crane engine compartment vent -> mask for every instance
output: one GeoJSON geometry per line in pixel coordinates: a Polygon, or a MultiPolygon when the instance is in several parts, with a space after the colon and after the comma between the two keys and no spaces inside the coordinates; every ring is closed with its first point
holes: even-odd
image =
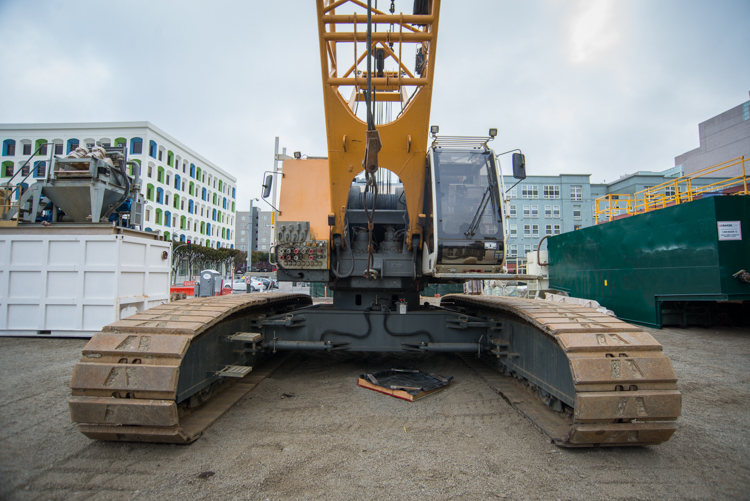
{"type": "Polygon", "coordinates": [[[446,377],[432,373],[426,373],[418,370],[408,369],[394,369],[359,375],[358,386],[380,392],[398,398],[412,402],[449,387],[453,376],[446,377]]]}

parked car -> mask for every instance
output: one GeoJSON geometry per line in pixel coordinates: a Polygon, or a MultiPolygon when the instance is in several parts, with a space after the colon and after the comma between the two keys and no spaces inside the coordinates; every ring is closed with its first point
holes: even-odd
{"type": "Polygon", "coordinates": [[[241,278],[236,280],[232,283],[232,292],[235,293],[246,293],[247,291],[247,284],[245,280],[241,278]]]}
{"type": "Polygon", "coordinates": [[[246,283],[251,285],[251,291],[254,292],[265,290],[265,284],[259,279],[254,277],[250,277],[245,279],[246,283]]]}
{"type": "Polygon", "coordinates": [[[260,280],[264,283],[265,289],[270,290],[274,288],[278,289],[279,288],[277,282],[272,279],[268,278],[260,278],[260,280]]]}

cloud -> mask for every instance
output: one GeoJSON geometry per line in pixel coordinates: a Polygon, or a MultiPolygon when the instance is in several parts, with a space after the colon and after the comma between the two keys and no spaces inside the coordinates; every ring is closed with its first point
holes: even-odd
{"type": "Polygon", "coordinates": [[[569,60],[574,63],[584,63],[598,60],[614,48],[621,39],[620,27],[617,22],[621,17],[619,11],[620,3],[616,0],[578,0],[567,21],[568,26],[567,41],[569,60]]]}

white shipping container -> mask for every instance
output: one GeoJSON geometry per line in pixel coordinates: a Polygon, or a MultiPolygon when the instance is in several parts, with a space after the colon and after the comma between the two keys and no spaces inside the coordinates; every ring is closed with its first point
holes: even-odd
{"type": "Polygon", "coordinates": [[[92,337],[106,325],[146,309],[169,301],[171,250],[171,243],[163,241],[153,234],[103,225],[55,225],[47,227],[18,227],[0,228],[0,336],[92,337]]]}

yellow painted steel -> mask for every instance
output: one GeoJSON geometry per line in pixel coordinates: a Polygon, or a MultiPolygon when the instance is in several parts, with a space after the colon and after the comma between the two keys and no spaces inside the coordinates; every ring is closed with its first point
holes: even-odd
{"type": "Polygon", "coordinates": [[[595,218],[596,224],[611,221],[619,216],[626,216],[660,209],[673,205],[689,202],[706,194],[718,192],[726,189],[740,187],[739,191],[732,193],[740,195],[750,194],[748,190],[748,171],[745,157],[743,156],[695,172],[689,175],[683,176],[637,192],[633,195],[625,194],[609,194],[595,199],[595,218]],[[741,167],[741,175],[723,178],[713,183],[697,187],[693,186],[693,179],[710,176],[715,177],[721,175],[721,171],[737,166],[741,167]]]}
{"type": "MultiPolygon", "coordinates": [[[[373,8],[371,21],[375,24],[394,24],[396,31],[373,33],[373,48],[384,48],[388,59],[395,61],[404,72],[388,72],[382,77],[372,76],[372,86],[401,95],[404,86],[416,86],[416,91],[398,118],[389,123],[376,126],[383,146],[379,153],[379,166],[396,174],[403,183],[409,220],[406,246],[411,248],[413,236],[422,236],[422,229],[418,224],[418,216],[423,209],[429,122],[440,5],[440,0],[432,0],[430,15],[387,15],[373,8]],[[400,58],[404,44],[420,46],[425,54],[424,70],[418,77],[406,69],[400,58]],[[394,44],[393,51],[389,46],[389,42],[394,44]]],[[[367,22],[366,4],[358,0],[317,0],[317,8],[323,89],[327,136],[330,191],[330,212],[334,217],[332,228],[332,235],[342,235],[344,217],[350,186],[355,176],[363,170],[366,124],[356,116],[349,103],[356,103],[356,97],[347,102],[339,90],[339,86],[353,86],[360,89],[366,85],[367,72],[356,72],[356,65],[366,57],[367,49],[358,54],[356,43],[366,41],[366,31],[360,27],[367,22]],[[355,65],[339,77],[338,72],[338,45],[343,43],[353,47],[355,65]],[[365,14],[337,15],[334,10],[346,4],[355,7],[365,7],[365,14]]]]}
{"type": "Polygon", "coordinates": [[[283,178],[281,182],[283,187],[280,191],[279,206],[279,222],[288,221],[310,221],[310,234],[317,239],[329,239],[329,227],[327,222],[329,207],[320,200],[328,200],[330,195],[330,187],[328,173],[328,161],[324,158],[315,158],[313,159],[297,159],[285,160],[282,166],[283,178]]]}

